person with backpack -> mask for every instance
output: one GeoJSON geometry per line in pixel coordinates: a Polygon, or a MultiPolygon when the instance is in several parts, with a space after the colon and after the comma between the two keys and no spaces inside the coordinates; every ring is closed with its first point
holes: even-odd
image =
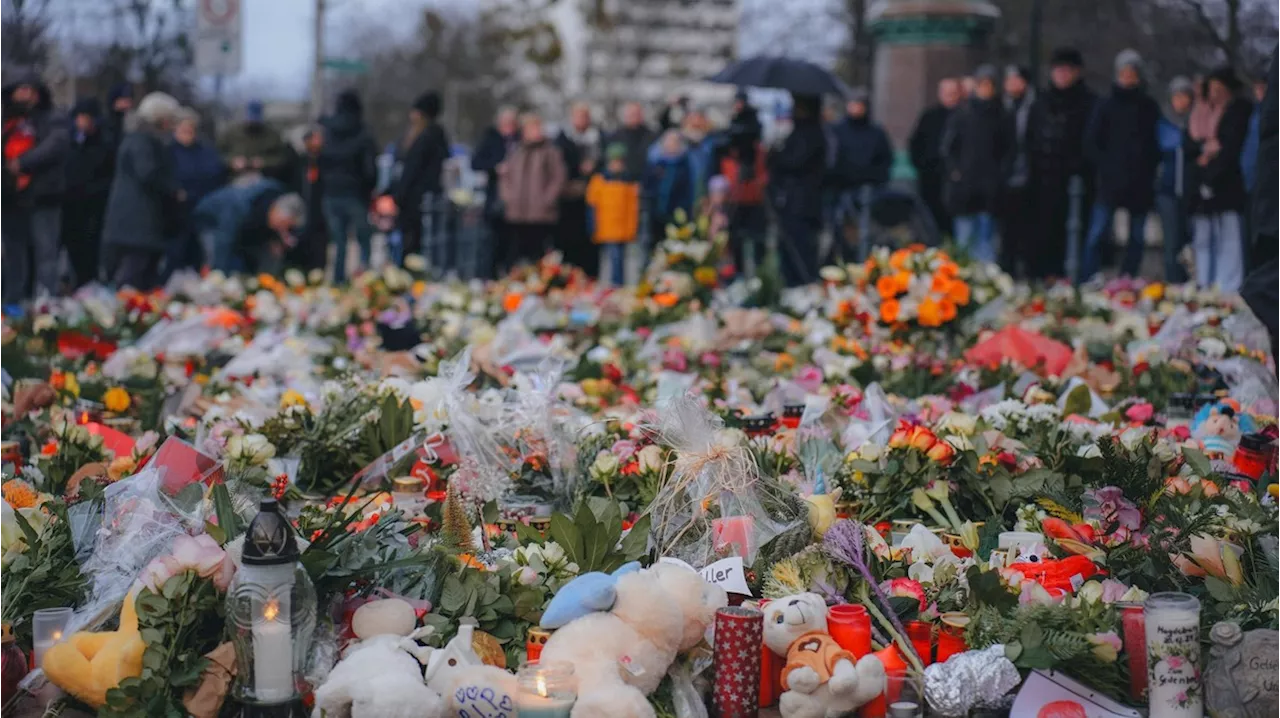
{"type": "Polygon", "coordinates": [[[836,193],[833,223],[837,238],[832,250],[833,255],[844,261],[856,260],[852,251],[864,238],[859,234],[866,229],[860,220],[878,190],[888,183],[893,162],[893,149],[887,134],[880,125],[870,120],[867,91],[859,87],[853,91],[846,105],[846,116],[831,127],[835,145],[832,166],[828,168],[827,181],[836,193]]]}

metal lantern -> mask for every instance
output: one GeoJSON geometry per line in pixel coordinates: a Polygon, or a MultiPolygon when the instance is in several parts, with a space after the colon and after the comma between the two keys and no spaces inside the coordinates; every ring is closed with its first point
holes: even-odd
{"type": "Polygon", "coordinates": [[[299,551],[293,529],[272,497],[261,500],[260,512],[249,524],[245,536],[241,565],[227,593],[227,621],[232,633],[238,666],[233,695],[243,705],[246,716],[263,718],[301,714],[300,698],[302,683],[315,626],[317,601],[313,585],[299,562],[299,551]]]}

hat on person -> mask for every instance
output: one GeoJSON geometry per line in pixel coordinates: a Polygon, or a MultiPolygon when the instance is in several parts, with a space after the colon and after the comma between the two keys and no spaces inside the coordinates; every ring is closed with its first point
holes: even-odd
{"type": "Polygon", "coordinates": [[[143,97],[136,109],[136,116],[144,122],[157,124],[165,120],[174,120],[183,106],[173,97],[163,92],[152,92],[143,97]]]}
{"type": "Polygon", "coordinates": [[[245,113],[245,119],[249,122],[264,122],[264,106],[262,102],[258,100],[251,100],[246,104],[245,113]]]}
{"type": "Polygon", "coordinates": [[[868,90],[864,87],[859,86],[851,89],[848,95],[848,102],[856,102],[864,104],[868,104],[870,96],[868,90]]]}
{"type": "Polygon", "coordinates": [[[613,143],[608,145],[605,151],[605,155],[606,161],[621,160],[625,160],[627,155],[627,148],[625,144],[621,143],[613,143]]]}
{"type": "Polygon", "coordinates": [[[94,97],[82,97],[77,99],[72,108],[70,115],[73,118],[82,114],[97,118],[102,110],[99,101],[94,97]]]}
{"type": "Polygon", "coordinates": [[[1118,53],[1114,62],[1114,71],[1118,73],[1127,67],[1139,72],[1143,69],[1143,60],[1140,54],[1135,50],[1131,48],[1127,48],[1118,53]]]}
{"type": "Polygon", "coordinates": [[[1228,66],[1223,66],[1216,69],[1209,74],[1206,79],[1208,81],[1216,81],[1220,82],[1232,91],[1238,91],[1242,85],[1240,80],[1232,67],[1228,66]]]}
{"type": "Polygon", "coordinates": [[[441,109],[441,97],[431,90],[420,95],[414,102],[412,107],[427,117],[433,119],[439,116],[441,109]]]}
{"type": "Polygon", "coordinates": [[[746,102],[749,100],[747,91],[745,87],[738,87],[733,98],[738,101],[746,102]]]}
{"type": "Polygon", "coordinates": [[[1191,79],[1185,76],[1180,75],[1175,77],[1169,82],[1168,89],[1169,95],[1184,94],[1194,97],[1194,84],[1191,79]]]}
{"type": "Polygon", "coordinates": [[[1061,47],[1054,50],[1050,58],[1050,66],[1068,66],[1077,68],[1081,68],[1085,65],[1082,53],[1077,49],[1073,47],[1061,47]]]}
{"type": "Polygon", "coordinates": [[[1015,64],[1010,64],[1005,67],[1004,72],[1006,77],[1015,76],[1020,78],[1026,82],[1031,83],[1031,73],[1027,67],[1015,64]]]}
{"type": "Polygon", "coordinates": [[[973,75],[976,82],[987,80],[996,83],[999,79],[1000,75],[996,67],[991,64],[983,64],[978,67],[973,75]]]}

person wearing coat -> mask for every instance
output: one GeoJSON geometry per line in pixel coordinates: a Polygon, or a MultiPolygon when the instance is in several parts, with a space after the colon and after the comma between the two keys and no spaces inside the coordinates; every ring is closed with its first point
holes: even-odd
{"type": "Polygon", "coordinates": [[[599,162],[601,147],[601,136],[592,119],[590,106],[582,101],[571,106],[569,123],[557,137],[556,144],[561,149],[567,172],[567,181],[560,205],[556,244],[568,264],[579,267],[590,277],[595,278],[599,272],[600,254],[598,246],[593,242],[588,225],[586,187],[599,162]]]}
{"type": "Polygon", "coordinates": [[[1035,200],[1030,181],[1030,165],[1027,142],[1031,108],[1035,100],[1036,92],[1030,72],[1022,67],[1012,65],[1005,68],[1003,101],[1012,148],[1004,183],[1000,221],[1000,264],[1003,270],[1012,276],[1020,276],[1020,264],[1027,264],[1036,249],[1034,240],[1038,232],[1035,211],[1035,200]]]}
{"type": "Polygon", "coordinates": [[[650,149],[657,138],[656,133],[645,123],[643,106],[637,102],[627,102],[622,109],[622,125],[604,140],[603,145],[622,144],[626,149],[625,172],[624,180],[636,182],[643,182],[647,173],[650,149]]]}
{"type": "Polygon", "coordinates": [[[568,177],[561,150],[545,136],[541,119],[538,115],[530,113],[521,119],[521,141],[499,167],[499,190],[504,209],[504,218],[510,230],[508,245],[503,247],[507,271],[523,262],[536,263],[551,247],[551,240],[558,217],[559,199],[568,177]]]}
{"type": "Polygon", "coordinates": [[[855,228],[859,228],[859,217],[878,190],[888,183],[893,162],[893,149],[887,133],[869,117],[868,94],[865,89],[855,88],[847,104],[845,116],[829,128],[835,143],[834,162],[826,174],[827,185],[836,192],[833,223],[836,238],[831,253],[843,260],[855,261],[851,240],[856,244],[855,228]]]}
{"type": "MultiPolygon", "coordinates": [[[[405,254],[423,253],[423,204],[431,208],[431,225],[439,238],[445,235],[439,230],[444,217],[435,207],[443,198],[442,176],[445,162],[449,157],[448,137],[438,121],[441,110],[441,100],[437,93],[427,92],[417,98],[410,109],[408,129],[397,150],[400,172],[389,190],[398,208],[397,223],[402,235],[405,254]]],[[[431,257],[433,268],[443,271],[452,265],[444,242],[435,242],[435,256],[431,257]]]]}
{"type": "Polygon", "coordinates": [[[1141,77],[1142,59],[1136,51],[1127,49],[1117,55],[1115,63],[1115,83],[1110,94],[1099,102],[1085,135],[1085,149],[1096,172],[1096,199],[1091,212],[1083,265],[1077,281],[1088,281],[1101,270],[1101,244],[1109,234],[1116,209],[1126,209],[1129,221],[1129,236],[1120,274],[1131,277],[1138,275],[1145,246],[1146,218],[1154,202],[1155,175],[1160,159],[1157,131],[1160,114],[1159,106],[1146,90],[1141,77]]]}
{"type": "Polygon", "coordinates": [[[1216,287],[1221,291],[1230,293],[1239,290],[1243,280],[1245,244],[1241,216],[1248,206],[1249,197],[1246,191],[1239,161],[1247,133],[1252,104],[1239,95],[1240,82],[1228,67],[1209,74],[1203,99],[1193,111],[1187,126],[1191,144],[1187,155],[1190,186],[1188,201],[1197,284],[1203,288],[1216,287]]]}
{"type": "MultiPolygon", "coordinates": [[[[1041,236],[1028,267],[1029,278],[1036,279],[1066,276],[1066,257],[1072,206],[1071,188],[1074,178],[1083,190],[1079,203],[1079,212],[1092,205],[1090,197],[1093,173],[1084,151],[1084,135],[1096,103],[1096,96],[1082,80],[1083,56],[1076,48],[1061,48],[1053,52],[1050,63],[1050,84],[1033,104],[1028,122],[1027,147],[1032,189],[1036,197],[1036,207],[1041,236]]],[[[1083,216],[1073,218],[1083,222],[1083,216]]]]}
{"type": "Polygon", "coordinates": [[[605,164],[601,171],[592,175],[586,189],[585,200],[589,209],[590,223],[595,244],[603,246],[609,268],[609,280],[614,287],[622,286],[625,281],[625,261],[626,247],[635,241],[639,231],[640,207],[640,188],[638,184],[624,180],[626,148],[619,143],[606,149],[605,164]]]}
{"type": "Polygon", "coordinates": [[[489,229],[489,239],[481,248],[481,256],[477,261],[476,275],[480,277],[489,277],[493,276],[495,247],[509,247],[512,243],[509,230],[505,223],[499,185],[498,168],[520,141],[518,113],[513,107],[503,107],[497,113],[494,125],[485,130],[475,148],[471,161],[472,169],[486,174],[484,213],[489,229]]]}
{"type": "Polygon", "coordinates": [[[196,206],[203,198],[223,185],[227,178],[226,168],[216,149],[199,137],[199,115],[191,108],[183,108],[177,117],[173,141],[169,147],[172,157],[175,182],[184,194],[183,217],[176,236],[169,242],[165,276],[182,269],[198,269],[207,261],[200,243],[200,239],[190,218],[190,209],[196,206]]]}
{"type": "Polygon", "coordinates": [[[284,185],[270,178],[256,177],[224,187],[206,196],[192,211],[194,221],[199,231],[210,239],[215,268],[225,272],[241,271],[278,275],[283,267],[286,254],[298,246],[297,231],[305,220],[307,209],[299,195],[288,191],[284,185]]]}
{"type": "Polygon", "coordinates": [[[912,164],[917,174],[917,190],[921,199],[929,209],[937,228],[942,231],[951,227],[951,221],[942,200],[944,177],[941,149],[942,139],[949,117],[962,100],[962,87],[956,78],[945,78],[938,83],[938,104],[927,108],[921,115],[909,139],[909,152],[912,164]]]}
{"type": "Polygon", "coordinates": [[[995,66],[983,65],[975,72],[975,94],[950,117],[942,144],[942,155],[946,172],[944,195],[948,212],[954,216],[954,237],[959,246],[969,251],[973,258],[986,262],[995,262],[994,233],[994,216],[998,209],[1013,145],[1008,132],[1008,121],[996,87],[999,76],[995,66]]]}
{"type": "Polygon", "coordinates": [[[156,92],[144,96],[130,122],[137,124],[122,139],[116,162],[116,171],[108,201],[103,234],[103,247],[111,252],[113,266],[108,274],[116,286],[129,286],[145,292],[157,284],[159,266],[166,253],[169,238],[175,236],[180,216],[179,208],[184,196],[175,178],[172,155],[167,145],[173,125],[181,109],[179,103],[167,94],[156,92]]]}
{"type": "Polygon", "coordinates": [[[1185,151],[1187,119],[1195,96],[1194,85],[1189,78],[1178,76],[1169,83],[1169,113],[1160,117],[1157,126],[1157,141],[1161,155],[1156,184],[1155,207],[1160,219],[1164,261],[1164,278],[1166,283],[1179,284],[1187,282],[1188,276],[1178,257],[1188,240],[1188,225],[1186,213],[1185,151]]]}
{"type": "Polygon", "coordinates": [[[108,196],[114,172],[115,149],[100,113],[100,106],[96,98],[82,98],[73,106],[71,138],[65,167],[66,187],[63,202],[61,236],[74,272],[74,287],[82,286],[99,279],[99,246],[108,196]]]}
{"type": "Polygon", "coordinates": [[[3,88],[3,148],[4,168],[0,230],[4,253],[3,270],[3,295],[5,304],[17,304],[31,297],[33,289],[37,296],[56,295],[58,291],[61,207],[65,185],[65,164],[68,153],[68,134],[64,123],[53,114],[51,96],[48,89],[35,73],[21,72],[14,82],[3,88]]]}
{"type": "Polygon", "coordinates": [[[288,182],[295,159],[295,152],[276,130],[266,123],[263,104],[255,100],[246,104],[244,122],[231,128],[222,139],[219,149],[234,175],[238,176],[248,173],[258,173],[281,182],[288,182]]]}
{"type": "Polygon", "coordinates": [[[1277,261],[1277,222],[1280,218],[1280,210],[1277,206],[1277,176],[1280,169],[1280,116],[1278,112],[1277,95],[1280,73],[1277,51],[1273,50],[1270,65],[1268,85],[1261,103],[1258,124],[1258,144],[1257,173],[1251,204],[1250,266],[1254,269],[1247,274],[1240,290],[1241,297],[1254,314],[1266,327],[1271,340],[1272,356],[1280,356],[1280,266],[1277,261]]]}
{"type": "Polygon", "coordinates": [[[322,204],[331,242],[335,249],[333,281],[340,284],[345,282],[349,234],[354,234],[359,247],[361,267],[366,269],[370,266],[372,230],[368,220],[368,209],[377,180],[376,157],[377,145],[363,123],[361,100],[355,90],[346,90],[338,95],[334,114],[320,121],[324,132],[324,142],[319,154],[319,170],[325,189],[322,204]]]}
{"type": "Polygon", "coordinates": [[[822,187],[827,164],[827,141],[820,115],[820,97],[793,95],[793,128],[782,144],[769,155],[768,170],[780,229],[779,254],[782,277],[788,288],[815,282],[818,277],[817,237],[821,228],[823,208],[822,187]]]}
{"type": "Polygon", "coordinates": [[[677,211],[683,211],[690,220],[696,201],[696,171],[684,138],[678,129],[669,129],[661,136],[659,154],[650,162],[644,185],[644,195],[650,201],[650,250],[665,239],[667,226],[675,222],[677,211]]]}

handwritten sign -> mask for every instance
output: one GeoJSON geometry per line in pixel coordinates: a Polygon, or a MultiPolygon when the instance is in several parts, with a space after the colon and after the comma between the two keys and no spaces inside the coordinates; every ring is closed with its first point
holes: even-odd
{"type": "Polygon", "coordinates": [[[699,573],[705,581],[719,586],[727,592],[751,596],[751,590],[745,578],[745,566],[742,558],[734,556],[720,560],[700,570],[679,559],[668,557],[661,558],[660,562],[683,566],[699,573]]]}

